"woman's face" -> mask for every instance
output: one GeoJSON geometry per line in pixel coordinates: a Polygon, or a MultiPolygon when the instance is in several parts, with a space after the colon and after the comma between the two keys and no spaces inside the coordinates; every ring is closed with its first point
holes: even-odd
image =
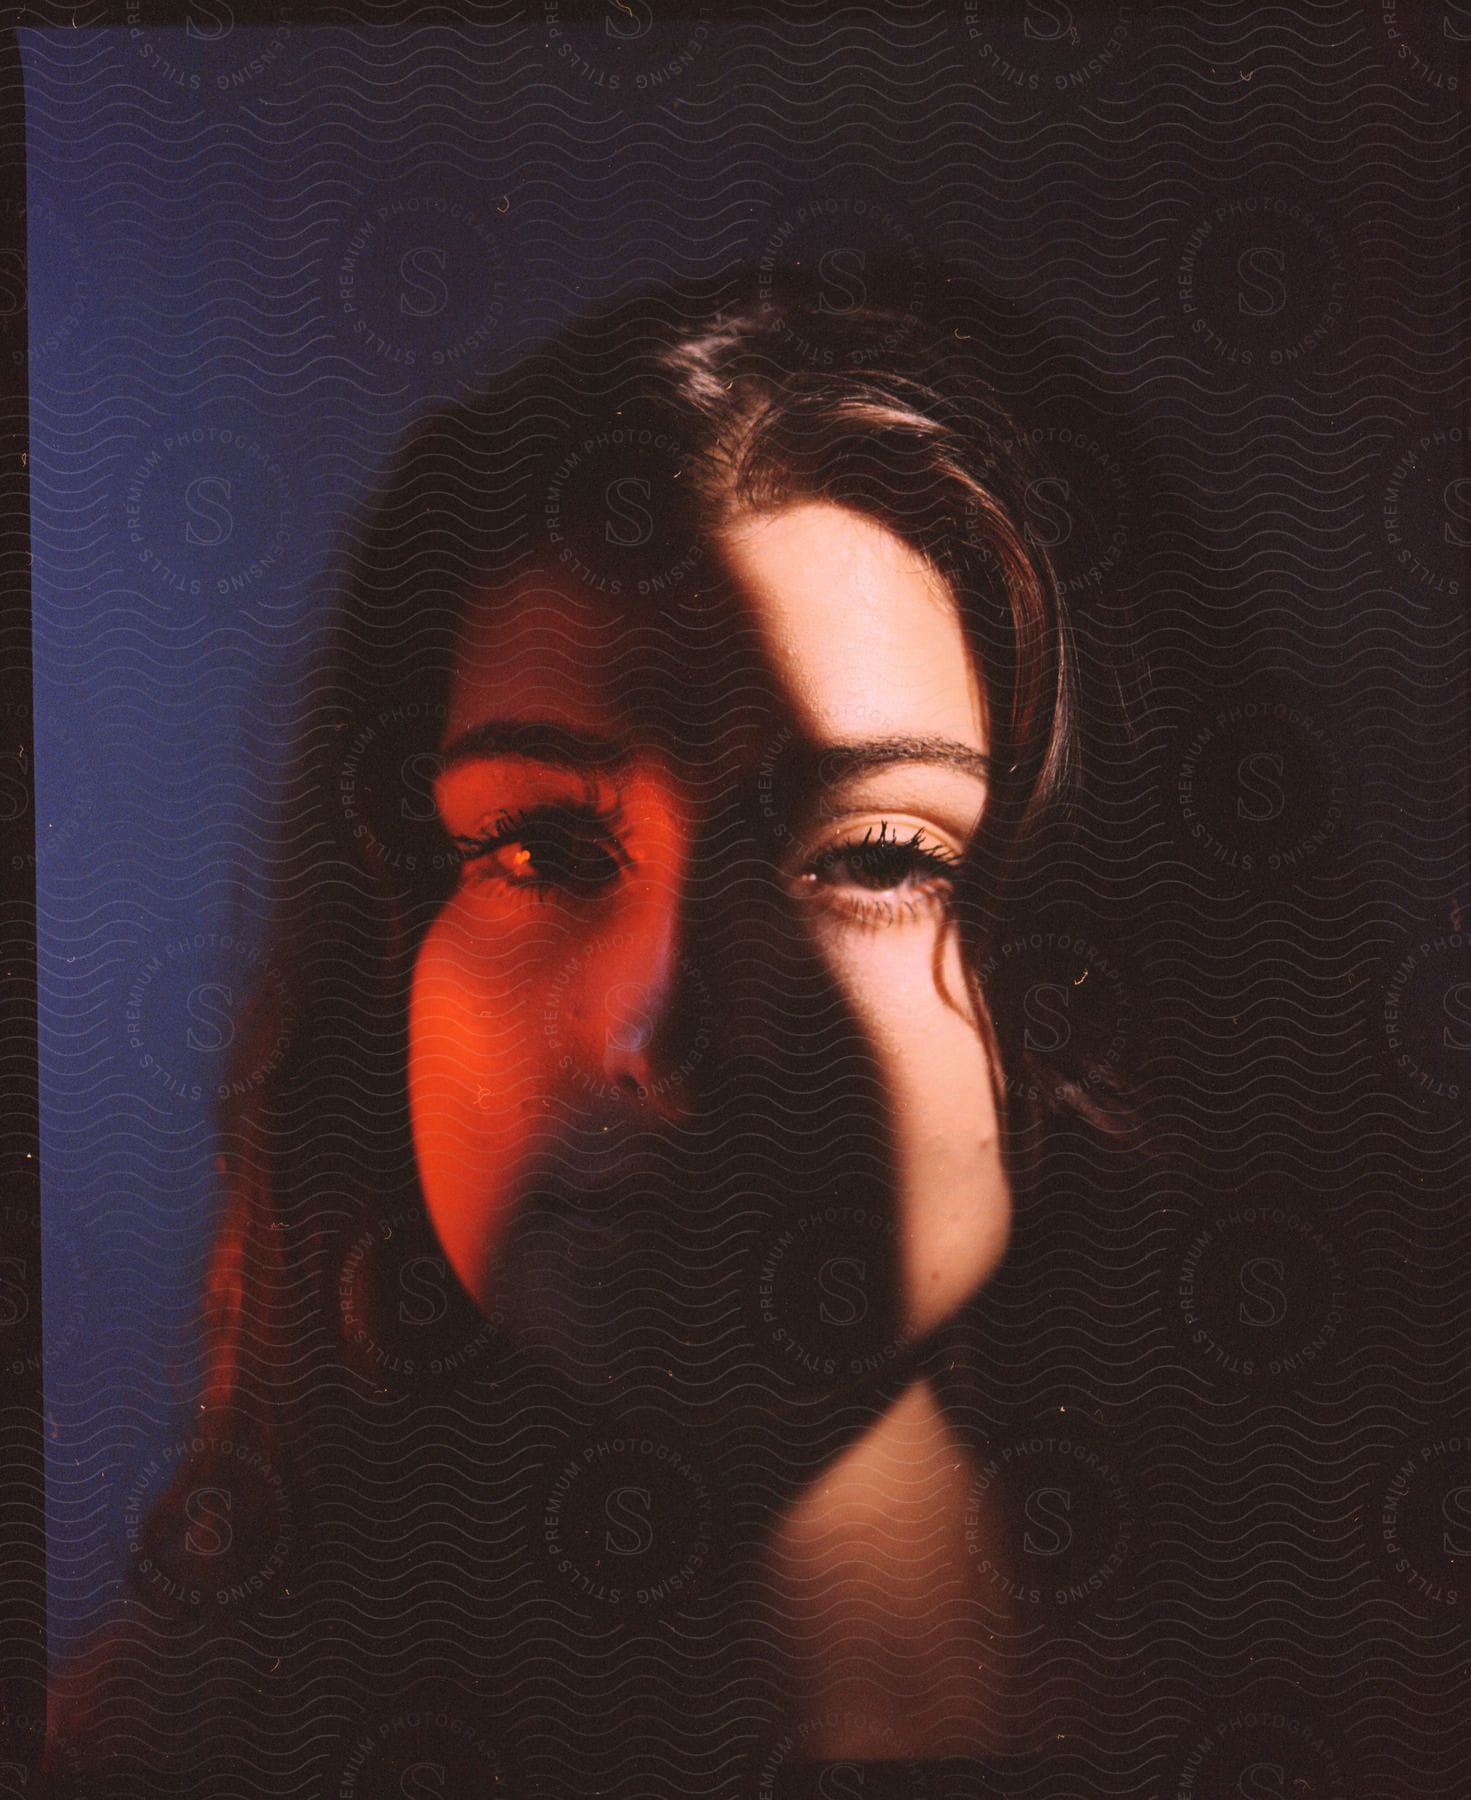
{"type": "Polygon", "coordinates": [[[511,1329],[585,1360],[645,1313],[682,1341],[725,1342],[782,1229],[816,1214],[834,1293],[873,1312],[875,1337],[900,1342],[943,1319],[986,1279],[1006,1247],[1010,1207],[988,1060],[952,923],[950,869],[975,833],[985,802],[986,706],[950,590],[918,552],[868,515],[816,500],[738,519],[712,543],[719,580],[686,602],[641,611],[567,567],[474,600],[460,642],[436,795],[442,822],[465,856],[457,887],[422,941],[411,992],[409,1090],[416,1159],[430,1217],[447,1259],[472,1297],[511,1329]]]}

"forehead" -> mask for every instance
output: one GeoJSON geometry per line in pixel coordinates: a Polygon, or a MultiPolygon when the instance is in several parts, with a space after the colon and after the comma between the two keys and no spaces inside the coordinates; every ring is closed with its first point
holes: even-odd
{"type": "Polygon", "coordinates": [[[869,516],[829,502],[813,501],[740,518],[717,532],[711,546],[720,582],[650,616],[554,567],[474,597],[467,609],[452,686],[447,741],[488,720],[546,721],[630,742],[696,738],[759,754],[774,732],[791,729],[818,742],[923,732],[986,748],[982,688],[965,640],[954,595],[919,551],[869,516]]]}

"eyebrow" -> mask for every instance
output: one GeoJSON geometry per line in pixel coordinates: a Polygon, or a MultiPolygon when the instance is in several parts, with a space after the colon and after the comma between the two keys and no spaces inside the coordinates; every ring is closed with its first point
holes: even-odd
{"type": "Polygon", "coordinates": [[[632,753],[630,745],[559,723],[539,721],[491,721],[475,726],[458,736],[441,751],[442,773],[469,760],[516,756],[549,765],[581,770],[616,767],[628,761],[632,753]]]}
{"type": "MultiPolygon", "coordinates": [[[[995,759],[971,745],[943,736],[904,735],[828,743],[805,743],[784,752],[778,759],[784,773],[818,786],[833,785],[856,774],[898,764],[930,764],[955,768],[987,781],[996,769],[995,759]]],[[[629,744],[558,723],[539,721],[487,721],[460,734],[441,752],[443,771],[470,760],[515,756],[553,766],[580,770],[616,768],[629,762],[634,752],[629,744]]]]}
{"type": "Polygon", "coordinates": [[[784,760],[794,763],[809,777],[821,785],[831,785],[850,776],[897,764],[935,764],[958,769],[987,781],[995,771],[996,763],[990,755],[958,740],[945,737],[908,735],[804,746],[784,760]]]}

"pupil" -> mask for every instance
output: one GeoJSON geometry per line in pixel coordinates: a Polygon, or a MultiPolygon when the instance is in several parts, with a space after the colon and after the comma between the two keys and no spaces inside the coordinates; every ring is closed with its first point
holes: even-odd
{"type": "Polygon", "coordinates": [[[860,858],[860,870],[877,885],[896,885],[912,870],[912,860],[894,847],[873,847],[860,858]]]}
{"type": "Polygon", "coordinates": [[[567,885],[592,887],[604,884],[616,871],[616,862],[604,848],[578,833],[568,830],[542,832],[529,839],[526,845],[539,878],[547,879],[567,885]]]}
{"type": "Polygon", "coordinates": [[[913,855],[907,847],[887,840],[876,840],[870,843],[857,845],[824,858],[826,874],[841,876],[846,870],[847,878],[860,884],[879,888],[897,885],[913,867],[913,855]]]}

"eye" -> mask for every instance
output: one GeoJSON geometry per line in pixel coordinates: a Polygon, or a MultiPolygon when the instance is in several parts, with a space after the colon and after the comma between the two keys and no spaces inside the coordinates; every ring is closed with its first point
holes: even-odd
{"type": "Polygon", "coordinates": [[[615,884],[628,862],[611,828],[611,817],[586,806],[555,805],[497,818],[487,834],[475,838],[458,837],[454,840],[470,883],[494,883],[510,889],[527,891],[543,900],[555,893],[570,899],[594,899],[615,884]]]}
{"type": "Polygon", "coordinates": [[[959,856],[922,827],[891,827],[886,819],[840,841],[826,845],[810,857],[796,878],[798,891],[831,906],[860,923],[889,924],[945,908],[951,896],[959,856]]]}

